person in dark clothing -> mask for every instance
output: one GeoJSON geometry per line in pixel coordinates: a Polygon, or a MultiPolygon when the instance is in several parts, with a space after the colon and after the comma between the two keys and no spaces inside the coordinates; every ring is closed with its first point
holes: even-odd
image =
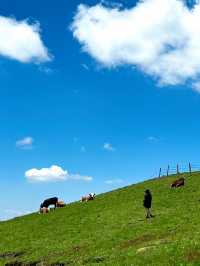
{"type": "Polygon", "coordinates": [[[145,191],[143,205],[146,209],[146,218],[150,218],[154,216],[152,215],[150,210],[151,208],[152,201],[152,197],[151,193],[148,189],[145,191]]]}

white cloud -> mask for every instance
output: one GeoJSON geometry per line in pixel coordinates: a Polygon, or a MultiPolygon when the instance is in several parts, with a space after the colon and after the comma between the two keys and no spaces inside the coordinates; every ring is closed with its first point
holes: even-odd
{"type": "Polygon", "coordinates": [[[16,141],[16,145],[18,148],[27,149],[31,149],[34,141],[35,140],[31,137],[26,137],[20,140],[16,141]]]}
{"type": "Polygon", "coordinates": [[[58,181],[73,180],[92,181],[93,178],[89,176],[84,176],[77,174],[69,174],[67,170],[63,170],[61,167],[54,165],[52,165],[52,166],[48,168],[44,168],[38,169],[34,168],[26,171],[25,173],[25,177],[26,177],[28,181],[35,182],[53,182],[58,181]]]}
{"type": "Polygon", "coordinates": [[[111,180],[106,180],[105,183],[111,185],[117,184],[115,185],[120,184],[124,182],[122,179],[109,179],[111,180]]]}
{"type": "Polygon", "coordinates": [[[123,9],[119,7],[107,7],[101,4],[102,3],[90,7],[83,4],[79,5],[78,9],[71,26],[74,36],[81,44],[84,51],[88,53],[95,59],[106,67],[114,67],[124,65],[136,66],[141,70],[157,79],[160,85],[173,85],[182,84],[189,81],[193,83],[200,79],[200,4],[198,3],[190,10],[183,1],[177,0],[144,0],[138,2],[136,6],[129,9],[123,9]]]}
{"type": "Polygon", "coordinates": [[[91,181],[94,179],[90,176],[84,176],[77,174],[73,174],[69,176],[69,179],[74,180],[91,181]]]}
{"type": "Polygon", "coordinates": [[[42,62],[50,61],[51,59],[47,49],[44,45],[41,39],[41,30],[38,22],[30,24],[27,20],[18,21],[14,18],[0,16],[0,56],[2,56],[17,60],[24,63],[33,62],[39,63],[42,62]]]}
{"type": "Polygon", "coordinates": [[[197,81],[192,84],[192,88],[196,91],[200,93],[200,81],[197,81]]]}
{"type": "Polygon", "coordinates": [[[52,68],[44,66],[45,65],[40,65],[39,70],[44,73],[48,75],[52,74],[53,72],[54,74],[54,70],[52,68]]]}
{"type": "Polygon", "coordinates": [[[54,165],[49,168],[36,169],[36,168],[31,169],[25,172],[25,177],[30,181],[42,182],[55,181],[62,181],[66,180],[68,174],[69,173],[61,168],[61,167],[54,165]]]}
{"type": "Polygon", "coordinates": [[[104,150],[111,151],[115,151],[115,149],[112,145],[111,143],[104,143],[103,148],[104,150]]]}

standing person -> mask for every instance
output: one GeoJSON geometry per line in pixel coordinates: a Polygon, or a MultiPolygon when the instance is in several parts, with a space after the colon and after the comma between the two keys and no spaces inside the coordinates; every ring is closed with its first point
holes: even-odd
{"type": "Polygon", "coordinates": [[[150,190],[146,189],[148,190],[145,191],[143,204],[146,209],[146,218],[154,217],[153,216],[151,213],[150,208],[151,210],[152,196],[150,190]]]}

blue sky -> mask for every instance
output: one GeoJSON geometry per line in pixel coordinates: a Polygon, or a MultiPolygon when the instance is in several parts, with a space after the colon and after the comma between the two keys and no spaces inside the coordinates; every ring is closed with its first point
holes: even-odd
{"type": "MultiPolygon", "coordinates": [[[[40,203],[44,198],[56,195],[67,202],[79,199],[81,195],[91,192],[99,193],[140,181],[158,174],[159,167],[164,167],[170,164],[174,165],[178,162],[183,165],[189,162],[199,163],[200,127],[199,121],[200,111],[199,76],[200,52],[196,46],[188,44],[187,50],[180,48],[186,36],[194,45],[194,35],[200,31],[198,27],[192,32],[186,31],[181,20],[176,36],[168,36],[167,41],[160,38],[164,27],[159,28],[152,40],[145,35],[149,28],[142,31],[140,23],[134,27],[138,29],[131,40],[121,34],[122,30],[118,32],[116,36],[112,34],[113,23],[121,21],[128,17],[124,10],[133,10],[137,3],[132,1],[121,1],[121,7],[111,2],[87,1],[29,1],[21,0],[19,4],[9,0],[1,2],[0,7],[0,147],[0,185],[1,189],[0,202],[0,218],[6,218],[37,209],[40,203]],[[146,43],[164,45],[179,52],[172,59],[166,56],[167,66],[161,57],[163,53],[168,56],[166,50],[149,59],[152,49],[142,50],[141,46],[137,47],[139,35],[146,43]],[[11,42],[5,32],[10,31],[13,37],[16,29],[13,25],[13,21],[17,24],[23,21],[30,32],[30,40],[24,37],[24,29],[11,42]],[[59,166],[58,172],[51,174],[51,165],[59,166]],[[81,16],[77,8],[84,3],[84,10],[81,16]],[[40,31],[30,27],[37,22],[40,31]],[[139,59],[133,56],[134,53],[143,55],[139,59]],[[94,22],[95,16],[98,16],[98,24],[94,22]],[[186,60],[180,61],[179,55],[186,60]],[[146,52],[148,57],[142,58],[146,52]],[[129,44],[134,42],[134,48],[129,44]],[[77,24],[71,28],[73,22],[77,24]],[[102,17],[96,14],[97,10],[102,17]],[[173,62],[177,63],[175,68],[173,62]],[[98,42],[94,41],[98,37],[98,42]]],[[[169,12],[174,6],[181,12],[175,0],[170,0],[169,12]]],[[[155,3],[159,5],[159,0],[151,0],[150,12],[153,12],[155,3]]],[[[185,6],[184,14],[187,21],[189,9],[185,6]]],[[[135,11],[129,15],[135,19],[135,11]]],[[[177,22],[177,17],[173,16],[172,21],[177,22]]],[[[191,25],[197,20],[191,18],[191,25]]]]}

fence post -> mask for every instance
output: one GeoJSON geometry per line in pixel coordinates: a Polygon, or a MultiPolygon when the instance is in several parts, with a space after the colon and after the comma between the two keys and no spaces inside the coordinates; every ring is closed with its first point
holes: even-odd
{"type": "Polygon", "coordinates": [[[168,164],[167,171],[167,178],[169,175],[170,166],[168,164]]]}
{"type": "Polygon", "coordinates": [[[161,177],[161,173],[162,169],[160,167],[159,174],[159,179],[161,177]]]}
{"type": "Polygon", "coordinates": [[[181,173],[179,171],[179,165],[177,163],[177,174],[181,173]]]}
{"type": "Polygon", "coordinates": [[[191,175],[192,170],[191,163],[189,163],[189,172],[191,175]]]}

